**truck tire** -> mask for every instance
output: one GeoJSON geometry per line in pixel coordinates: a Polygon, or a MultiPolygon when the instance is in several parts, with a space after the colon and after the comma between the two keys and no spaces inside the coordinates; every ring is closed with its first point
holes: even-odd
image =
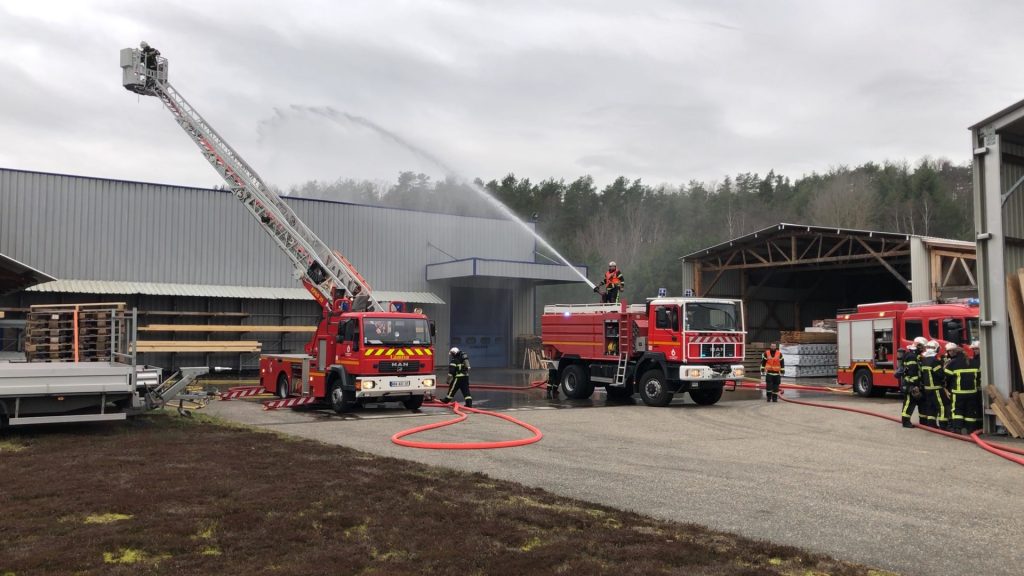
{"type": "Polygon", "coordinates": [[[289,394],[289,382],[287,376],[282,372],[277,379],[276,394],[277,397],[283,399],[288,398],[289,394]]]}
{"type": "Polygon", "coordinates": [[[856,394],[863,397],[869,397],[875,395],[873,384],[872,372],[866,368],[861,367],[855,370],[853,380],[853,389],[856,394]]]}
{"type": "Polygon", "coordinates": [[[643,374],[639,382],[639,392],[642,400],[647,406],[662,407],[666,406],[671,402],[673,397],[673,393],[668,387],[663,371],[659,369],[652,369],[643,374]]]}
{"type": "Polygon", "coordinates": [[[341,414],[350,412],[358,403],[354,391],[348,391],[343,389],[341,378],[334,378],[330,380],[328,388],[328,399],[332,407],[336,413],[341,414]]]}
{"type": "Polygon", "coordinates": [[[630,386],[614,386],[608,385],[606,388],[606,395],[609,400],[614,400],[621,401],[630,399],[634,393],[630,386]]]}
{"type": "Polygon", "coordinates": [[[723,394],[723,388],[720,387],[712,389],[702,389],[689,391],[690,396],[697,405],[714,405],[720,400],[723,394]]]}
{"type": "Polygon", "coordinates": [[[402,401],[405,408],[411,411],[417,411],[421,406],[424,400],[424,395],[414,395],[407,398],[402,401]]]}
{"type": "Polygon", "coordinates": [[[561,387],[566,396],[572,399],[587,399],[591,397],[594,387],[588,376],[582,367],[578,365],[570,365],[563,371],[561,379],[561,387]]]}

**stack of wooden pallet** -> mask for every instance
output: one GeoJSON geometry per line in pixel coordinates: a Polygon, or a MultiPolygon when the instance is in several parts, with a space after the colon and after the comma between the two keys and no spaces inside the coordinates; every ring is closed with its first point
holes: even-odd
{"type": "MultiPolygon", "coordinates": [[[[1017,274],[1008,274],[1006,280],[1006,292],[1007,306],[1010,325],[1022,378],[1024,378],[1024,296],[1021,291],[1022,279],[1024,279],[1024,268],[1018,270],[1017,274]]],[[[1004,398],[994,386],[989,385],[985,389],[991,404],[991,409],[1010,434],[1016,437],[1024,437],[1024,405],[1019,392],[1013,392],[1010,399],[1004,398]]]]}
{"type": "Polygon", "coordinates": [[[223,341],[185,341],[181,340],[165,341],[148,340],[148,341],[137,341],[137,352],[142,353],[168,352],[191,353],[253,353],[260,352],[262,348],[261,342],[255,340],[223,341]]]}
{"type": "Polygon", "coordinates": [[[25,343],[26,358],[33,362],[111,362],[113,315],[124,314],[125,303],[101,303],[96,304],[43,305],[32,306],[26,316],[25,343]]]}
{"type": "Polygon", "coordinates": [[[995,386],[989,384],[986,388],[986,392],[991,402],[991,408],[1009,433],[1016,438],[1024,438],[1024,397],[1018,392],[1014,392],[1010,399],[1005,399],[995,386]]]}
{"type": "Polygon", "coordinates": [[[837,336],[835,332],[821,331],[822,332],[812,331],[781,331],[780,342],[791,344],[826,344],[830,343],[835,344],[837,341],[837,336]]]}

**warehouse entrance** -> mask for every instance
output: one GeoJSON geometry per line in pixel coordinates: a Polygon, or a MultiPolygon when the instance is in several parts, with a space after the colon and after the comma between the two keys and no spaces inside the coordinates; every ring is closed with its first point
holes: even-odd
{"type": "Polygon", "coordinates": [[[512,291],[508,289],[474,288],[453,287],[451,291],[451,345],[466,351],[470,359],[470,363],[473,368],[503,368],[509,365],[508,357],[512,310],[512,291]]]}

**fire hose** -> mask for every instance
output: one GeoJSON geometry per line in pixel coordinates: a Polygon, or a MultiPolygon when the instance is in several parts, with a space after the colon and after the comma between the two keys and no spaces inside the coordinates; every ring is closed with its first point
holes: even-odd
{"type": "Polygon", "coordinates": [[[537,442],[543,438],[543,434],[538,428],[507,415],[490,411],[467,407],[454,402],[447,404],[440,402],[429,402],[426,406],[451,408],[457,416],[452,419],[420,426],[396,433],[391,438],[392,442],[398,445],[412,448],[446,450],[467,450],[504,448],[522,446],[537,442]],[[468,418],[468,413],[472,413],[499,418],[526,429],[534,434],[530,437],[514,440],[483,442],[463,442],[459,443],[437,442],[422,442],[403,439],[407,437],[418,433],[453,425],[464,421],[468,418]]]}
{"type": "MultiPolygon", "coordinates": [[[[987,451],[1017,464],[1024,466],[1024,459],[1014,455],[1024,455],[1024,450],[992,443],[981,439],[977,431],[967,437],[940,429],[915,424],[914,427],[920,429],[964,442],[972,442],[987,451]]],[[[862,414],[884,419],[898,423],[903,421],[899,418],[863,409],[845,406],[841,406],[786,398],[781,392],[780,397],[784,402],[801,405],[838,410],[862,414]]],[[[846,392],[827,387],[784,384],[779,388],[788,389],[837,393],[845,393],[846,392]]],[[[744,388],[763,389],[765,385],[744,383],[737,385],[744,388]]]]}

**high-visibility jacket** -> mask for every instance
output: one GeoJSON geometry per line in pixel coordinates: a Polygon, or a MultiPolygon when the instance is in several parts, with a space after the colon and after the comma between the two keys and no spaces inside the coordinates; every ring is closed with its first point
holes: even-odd
{"type": "Polygon", "coordinates": [[[950,359],[944,370],[946,377],[945,387],[951,394],[971,394],[979,392],[977,377],[979,369],[972,366],[970,361],[962,354],[958,354],[950,359]]]}
{"type": "Polygon", "coordinates": [[[938,390],[942,388],[944,380],[944,368],[936,356],[926,356],[921,359],[919,366],[920,380],[923,384],[925,390],[938,390]]]}
{"type": "Polygon", "coordinates": [[[469,370],[469,365],[467,357],[461,353],[451,358],[449,362],[449,374],[451,377],[456,379],[468,376],[469,370]]]}
{"type": "Polygon", "coordinates": [[[617,269],[610,271],[606,271],[604,277],[604,284],[610,288],[621,288],[624,284],[624,280],[621,272],[617,269]]]}
{"type": "Polygon", "coordinates": [[[769,374],[781,374],[784,367],[784,363],[782,354],[780,350],[776,350],[773,352],[770,350],[766,350],[762,355],[761,367],[769,374]]]}

